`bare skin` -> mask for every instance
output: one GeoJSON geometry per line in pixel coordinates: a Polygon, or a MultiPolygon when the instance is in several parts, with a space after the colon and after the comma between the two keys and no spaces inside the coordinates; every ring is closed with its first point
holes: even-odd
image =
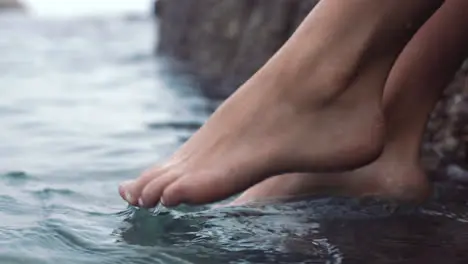
{"type": "Polygon", "coordinates": [[[386,116],[388,141],[380,158],[368,166],[350,172],[335,174],[309,174],[301,173],[281,175],[266,180],[249,189],[229,205],[238,205],[272,199],[297,197],[323,193],[350,196],[374,196],[402,200],[406,202],[419,202],[425,199],[430,191],[430,185],[421,165],[419,152],[424,129],[430,113],[435,105],[443,90],[454,75],[467,55],[468,37],[468,1],[462,0],[452,0],[446,2],[425,24],[408,44],[397,60],[392,70],[384,91],[384,107],[386,116]]]}
{"type": "Polygon", "coordinates": [[[119,189],[121,196],[132,205],[148,208],[155,206],[161,199],[169,207],[181,204],[202,204],[221,200],[240,192],[273,175],[291,172],[323,172],[348,170],[368,164],[381,154],[384,144],[385,130],[381,102],[384,85],[390,70],[397,57],[416,30],[432,13],[436,1],[424,0],[403,1],[385,0],[380,1],[368,0],[324,0],[319,3],[287,43],[274,55],[272,59],[223,104],[199,131],[176,152],[168,161],[145,172],[136,180],[122,184],[119,189]]]}

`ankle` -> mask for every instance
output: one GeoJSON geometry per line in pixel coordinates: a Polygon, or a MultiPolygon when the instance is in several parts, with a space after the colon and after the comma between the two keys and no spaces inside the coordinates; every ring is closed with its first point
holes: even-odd
{"type": "Polygon", "coordinates": [[[382,160],[399,161],[403,161],[411,166],[416,167],[420,167],[420,159],[421,143],[420,138],[416,139],[405,137],[401,135],[397,137],[393,136],[390,131],[387,138],[385,146],[384,152],[381,157],[382,160]]]}

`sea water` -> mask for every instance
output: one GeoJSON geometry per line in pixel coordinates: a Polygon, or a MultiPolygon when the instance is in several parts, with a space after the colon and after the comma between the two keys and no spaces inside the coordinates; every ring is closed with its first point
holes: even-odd
{"type": "Polygon", "coordinates": [[[360,201],[341,198],[317,197],[302,201],[234,208],[212,209],[207,206],[164,209],[155,213],[130,207],[118,196],[117,189],[119,182],[134,178],[144,169],[167,156],[185,141],[207,118],[217,103],[202,96],[190,76],[175,70],[170,60],[153,55],[153,45],[156,40],[154,22],[147,17],[33,18],[2,15],[0,24],[0,264],[74,264],[97,263],[102,264],[197,263],[462,263],[468,260],[468,229],[466,213],[466,190],[459,186],[449,186],[449,195],[420,207],[404,207],[376,201],[360,201]]]}

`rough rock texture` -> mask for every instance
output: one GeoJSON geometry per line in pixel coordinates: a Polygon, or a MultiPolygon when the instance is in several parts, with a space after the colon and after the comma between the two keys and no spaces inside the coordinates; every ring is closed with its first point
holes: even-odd
{"type": "Polygon", "coordinates": [[[211,95],[222,96],[227,96],[241,83],[260,67],[289,37],[303,18],[317,1],[298,0],[162,0],[155,6],[159,7],[160,27],[161,37],[158,50],[182,60],[189,62],[193,65],[197,75],[210,82],[212,87],[218,87],[215,89],[210,89],[211,95]]]}
{"type": "MultiPolygon", "coordinates": [[[[298,25],[318,1],[314,0],[159,0],[155,5],[159,22],[160,40],[156,51],[185,62],[199,78],[205,81],[204,92],[212,96],[228,96],[243,82],[268,60],[273,53],[288,39],[298,25]]],[[[423,149],[424,162],[429,172],[442,172],[433,175],[449,174],[458,179],[468,179],[467,174],[463,168],[467,160],[466,142],[468,138],[468,100],[467,85],[468,62],[460,71],[449,86],[433,114],[425,138],[423,149]]]]}
{"type": "Polygon", "coordinates": [[[423,159],[428,171],[433,172],[433,176],[448,175],[453,179],[464,182],[468,182],[468,150],[467,146],[468,138],[468,59],[456,75],[453,80],[448,86],[432,114],[427,126],[427,131],[424,139],[423,150],[423,159]]]}
{"type": "Polygon", "coordinates": [[[19,1],[15,0],[0,0],[0,12],[7,10],[24,10],[24,7],[19,1]]]}

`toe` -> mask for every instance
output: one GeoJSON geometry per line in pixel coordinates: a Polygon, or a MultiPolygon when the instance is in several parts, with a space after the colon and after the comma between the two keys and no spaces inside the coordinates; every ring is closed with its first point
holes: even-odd
{"type": "Polygon", "coordinates": [[[130,181],[126,181],[119,186],[119,192],[123,199],[127,201],[130,205],[138,206],[138,201],[140,198],[142,192],[146,185],[163,173],[160,169],[152,169],[143,173],[138,179],[130,181]]]}
{"type": "Polygon", "coordinates": [[[122,182],[119,186],[119,188],[118,188],[120,196],[126,201],[131,204],[134,204],[135,202],[130,191],[131,187],[134,183],[133,179],[128,181],[122,182]]]}
{"type": "Polygon", "coordinates": [[[193,178],[197,178],[197,181],[192,181],[190,177],[182,177],[168,186],[163,192],[162,197],[166,206],[177,206],[184,203],[192,205],[198,205],[210,203],[224,199],[236,193],[234,184],[224,183],[220,184],[220,182],[214,180],[210,181],[211,177],[201,177],[193,176],[193,178]]]}
{"type": "MultiPolygon", "coordinates": [[[[141,193],[141,196],[138,202],[139,206],[145,208],[152,208],[156,206],[160,200],[163,192],[165,188],[178,179],[177,175],[173,174],[166,174],[156,178],[149,182],[143,189],[141,193]]],[[[171,205],[164,202],[165,206],[171,207],[171,205]]]]}
{"type": "Polygon", "coordinates": [[[168,186],[163,192],[161,200],[163,200],[164,205],[168,207],[174,207],[186,202],[191,202],[191,200],[186,198],[187,196],[188,191],[187,191],[190,187],[185,184],[183,180],[178,180],[169,185],[168,186]]]}

